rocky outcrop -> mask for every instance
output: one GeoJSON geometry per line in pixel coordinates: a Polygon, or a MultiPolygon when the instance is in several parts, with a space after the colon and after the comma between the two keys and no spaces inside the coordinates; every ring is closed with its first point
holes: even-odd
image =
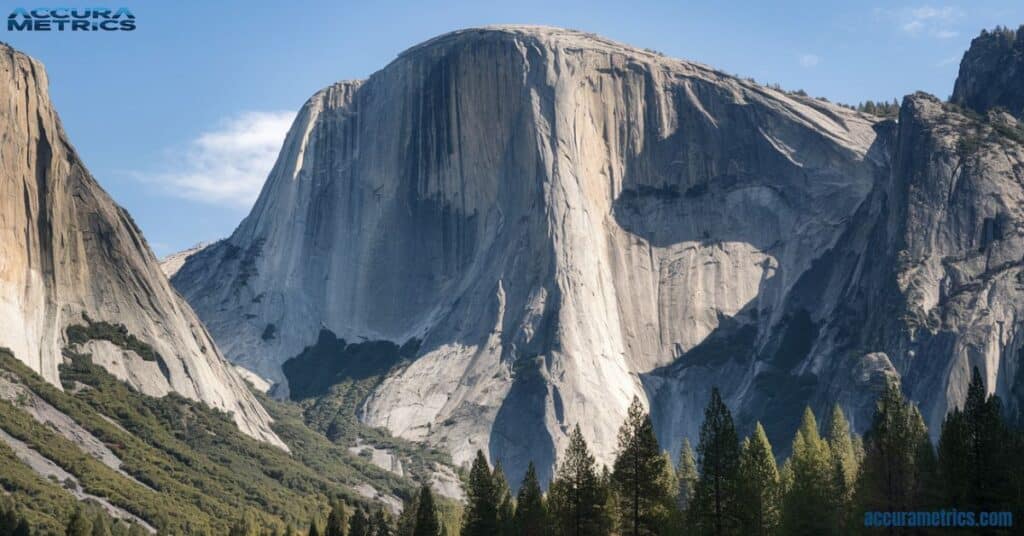
{"type": "Polygon", "coordinates": [[[131,217],[104,192],[86,170],[66,136],[48,96],[46,75],[41,64],[5,45],[0,45],[0,218],[0,346],[10,347],[14,355],[50,382],[59,386],[59,368],[65,348],[92,353],[94,360],[144,393],[159,396],[171,391],[232,413],[241,430],[253,436],[285,447],[270,428],[270,418],[229,365],[191,309],[170,286],[131,217]]]}
{"type": "Polygon", "coordinates": [[[1024,25],[1015,31],[1007,28],[998,28],[992,32],[984,31],[972,41],[970,48],[964,56],[961,62],[951,101],[967,108],[984,113],[995,107],[1003,107],[1019,119],[1024,119],[1024,54],[1024,25]]]}
{"type": "MultiPolygon", "coordinates": [[[[783,321],[790,290],[837,241],[887,165],[876,144],[875,120],[829,103],[759,86],[698,64],[671,59],[579,32],[537,27],[499,27],[454,32],[413,48],[364,82],[340,82],[314,95],[301,110],[255,208],[230,238],[190,257],[174,279],[232,360],[282,384],[281,363],[314,343],[324,328],[344,340],[421,341],[415,361],[396,368],[362,406],[362,420],[404,437],[443,445],[462,463],[479,448],[502,461],[515,482],[532,458],[547,472],[571,427],[579,422],[602,462],[611,461],[617,429],[633,396],[668,406],[698,420],[711,384],[746,385],[757,368],[754,352],[783,321]],[[667,395],[670,381],[655,386],[654,375],[686,358],[720,364],[682,393],[667,395]],[[725,331],[735,347],[694,355],[725,331]],[[275,337],[262,336],[273,324],[275,337]]],[[[692,430],[688,424],[660,428],[668,446],[692,430]]]]}
{"type": "Polygon", "coordinates": [[[878,137],[872,151],[880,161],[888,162],[870,194],[848,221],[835,245],[816,256],[810,269],[800,275],[777,309],[779,321],[751,332],[752,339],[744,339],[742,330],[725,326],[670,366],[645,374],[660,437],[696,436],[701,416],[698,411],[702,397],[690,399],[710,381],[721,386],[747,428],[756,419],[766,423],[772,443],[787,446],[804,404],[824,415],[834,402],[843,406],[857,431],[869,427],[875,397],[888,380],[899,379],[906,394],[918,404],[935,438],[947,411],[963,402],[972,367],[979,367],[990,390],[1002,395],[1010,414],[1020,419],[1024,380],[1021,370],[1022,324],[1018,310],[1024,302],[1021,203],[1024,169],[1021,143],[1004,122],[1005,118],[975,119],[927,94],[915,94],[904,99],[898,123],[890,121],[877,125],[878,137]],[[708,353],[718,359],[701,360],[708,353]]]}

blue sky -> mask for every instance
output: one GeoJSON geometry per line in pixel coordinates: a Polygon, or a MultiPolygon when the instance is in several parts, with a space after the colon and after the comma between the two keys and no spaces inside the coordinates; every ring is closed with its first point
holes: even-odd
{"type": "MultiPolygon", "coordinates": [[[[131,33],[3,32],[1,39],[46,63],[53,98],[72,141],[99,182],[134,215],[158,256],[198,243],[227,236],[247,212],[275,158],[284,132],[298,107],[317,89],[341,79],[364,78],[386,64],[407,47],[449,30],[486,24],[523,23],[563,26],[598,33],[630,44],[709,64],[728,72],[846,103],[894,98],[919,89],[946,98],[952,89],[960,56],[981,28],[1024,23],[1024,1],[1012,0],[941,3],[790,1],[534,1],[334,1],[280,2],[124,0],[101,5],[132,9],[139,29],[131,33]]],[[[47,6],[48,4],[7,3],[6,10],[47,6]]],[[[61,1],[60,6],[96,6],[101,2],[61,1]]]]}

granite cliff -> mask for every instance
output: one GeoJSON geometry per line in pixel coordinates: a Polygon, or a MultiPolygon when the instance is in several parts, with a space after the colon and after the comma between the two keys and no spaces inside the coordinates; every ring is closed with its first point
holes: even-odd
{"type": "Polygon", "coordinates": [[[231,413],[241,430],[254,437],[285,447],[270,427],[271,419],[224,357],[190,307],[170,285],[131,217],[102,190],[82,163],[63,130],[48,94],[46,73],[39,62],[0,43],[0,217],[0,344],[48,381],[60,386],[59,368],[66,352],[92,354],[92,360],[145,394],[159,396],[174,392],[231,413]]]}
{"type": "Polygon", "coordinates": [[[173,278],[231,360],[277,383],[276,394],[288,394],[288,360],[320,347],[353,348],[377,343],[384,380],[361,405],[360,419],[397,435],[442,446],[460,463],[482,448],[517,480],[531,458],[547,473],[573,425],[579,424],[601,462],[611,462],[617,428],[633,395],[649,403],[661,443],[675,451],[683,435],[695,440],[709,390],[718,385],[745,428],[761,419],[776,445],[787,445],[805,403],[822,413],[838,400],[861,431],[866,427],[875,395],[886,378],[899,378],[935,431],[946,409],[961,402],[971,366],[979,366],[1013,411],[1020,411],[1021,290],[1022,170],[1017,120],[998,111],[983,117],[919,94],[905,98],[898,121],[884,120],[824,101],[759,85],[709,68],[574,31],[540,27],[504,26],[457,31],[414,47],[364,81],[339,82],[317,93],[302,107],[256,205],[232,236],[191,255],[173,278]]]}

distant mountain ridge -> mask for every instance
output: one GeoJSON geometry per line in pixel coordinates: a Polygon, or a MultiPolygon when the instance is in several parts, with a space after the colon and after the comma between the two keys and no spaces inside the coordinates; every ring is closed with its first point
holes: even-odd
{"type": "Polygon", "coordinates": [[[159,265],[164,274],[169,278],[173,277],[184,264],[188,257],[197,253],[209,246],[212,242],[201,242],[187,249],[169,254],[159,260],[159,265]]]}

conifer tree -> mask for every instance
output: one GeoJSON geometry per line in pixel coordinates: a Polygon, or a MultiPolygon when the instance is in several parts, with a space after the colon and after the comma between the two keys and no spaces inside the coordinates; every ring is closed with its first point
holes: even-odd
{"type": "Polygon", "coordinates": [[[500,498],[492,471],[482,451],[478,450],[477,455],[471,467],[467,491],[466,509],[464,513],[461,536],[493,536],[499,533],[498,512],[500,498]]]}
{"type": "Polygon", "coordinates": [[[938,449],[940,479],[942,483],[944,499],[951,504],[961,505],[965,508],[970,508],[969,502],[971,483],[970,459],[973,451],[971,437],[963,412],[959,408],[955,408],[946,415],[942,426],[938,449]]]}
{"type": "Polygon", "coordinates": [[[533,462],[531,460],[519,489],[517,497],[513,524],[514,530],[513,534],[520,536],[543,536],[547,531],[547,514],[542,492],[533,462]]]}
{"type": "Polygon", "coordinates": [[[441,528],[439,518],[430,487],[426,485],[421,487],[417,503],[416,518],[412,536],[441,536],[441,528]]]}
{"type": "Polygon", "coordinates": [[[851,434],[849,424],[840,406],[836,404],[833,408],[827,431],[826,438],[832,458],[832,463],[839,479],[836,483],[837,491],[845,497],[851,496],[859,466],[859,462],[854,443],[854,436],[851,434]]]}
{"type": "Polygon", "coordinates": [[[701,428],[700,439],[697,450],[700,475],[688,513],[687,520],[699,534],[722,536],[738,533],[739,516],[737,498],[737,480],[739,464],[739,442],[730,412],[721,397],[717,388],[713,388],[701,428]]]}
{"type": "Polygon", "coordinates": [[[664,478],[666,459],[662,456],[650,419],[638,397],[634,398],[628,410],[626,421],[620,429],[618,437],[618,453],[613,468],[612,479],[618,502],[621,534],[628,536],[637,536],[656,533],[668,519],[664,508],[674,490],[668,489],[664,478]]]}
{"type": "Polygon", "coordinates": [[[362,508],[357,508],[350,518],[348,526],[348,536],[372,536],[370,533],[370,523],[368,517],[362,508]]]}
{"type": "Polygon", "coordinates": [[[676,476],[678,484],[678,490],[676,495],[677,501],[677,509],[685,514],[692,500],[699,476],[694,452],[688,438],[684,438],[680,451],[676,467],[676,476]]]}
{"type": "Polygon", "coordinates": [[[849,424],[841,408],[836,403],[833,408],[826,437],[831,457],[832,471],[832,491],[830,495],[833,504],[830,509],[835,517],[834,525],[840,527],[848,526],[852,521],[850,517],[854,490],[859,466],[859,461],[853,436],[850,431],[849,424]]]}
{"type": "Polygon", "coordinates": [[[684,516],[683,511],[678,508],[679,481],[671,455],[668,451],[662,451],[664,461],[662,465],[663,469],[658,488],[665,490],[663,499],[657,506],[656,517],[664,519],[659,534],[679,534],[685,531],[684,516]]]}
{"type": "Polygon", "coordinates": [[[809,407],[804,412],[800,427],[794,438],[790,463],[792,474],[792,483],[783,500],[782,526],[786,534],[824,534],[832,528],[835,519],[831,512],[832,503],[831,494],[834,471],[832,470],[831,455],[827,443],[819,434],[816,419],[809,407]]]}
{"type": "Polygon", "coordinates": [[[1013,438],[1003,419],[1000,399],[994,395],[988,396],[979,369],[974,367],[963,411],[956,409],[949,413],[943,425],[939,443],[939,470],[945,500],[974,510],[999,510],[1009,507],[1014,488],[1012,477],[1012,453],[1009,449],[1013,438]]]}
{"type": "Polygon", "coordinates": [[[856,502],[859,511],[910,511],[916,508],[925,476],[927,462],[921,456],[931,450],[926,428],[916,407],[905,400],[898,385],[893,381],[885,389],[878,400],[871,427],[864,436],[864,457],[857,483],[856,502]]]}
{"type": "Polygon", "coordinates": [[[508,482],[500,462],[496,462],[492,476],[496,496],[497,512],[498,535],[503,536],[514,536],[513,520],[515,507],[508,482]]]}
{"type": "Polygon", "coordinates": [[[742,445],[738,473],[738,498],[740,506],[742,534],[753,536],[764,536],[776,533],[780,521],[781,509],[781,491],[778,471],[771,446],[762,425],[757,422],[752,437],[746,438],[742,445]]]}
{"type": "Polygon", "coordinates": [[[609,534],[609,522],[606,509],[608,500],[608,496],[596,471],[595,462],[577,425],[570,435],[569,444],[558,466],[555,477],[549,486],[548,506],[557,534],[561,536],[601,536],[609,534]]]}
{"type": "Polygon", "coordinates": [[[614,491],[614,487],[611,470],[606,466],[602,465],[601,471],[598,480],[597,495],[600,506],[597,527],[598,527],[597,534],[615,534],[616,527],[620,525],[620,520],[617,513],[620,511],[617,494],[614,491]]]}
{"type": "Polygon", "coordinates": [[[324,536],[346,536],[346,531],[348,524],[348,512],[343,502],[336,502],[333,506],[327,520],[327,523],[324,529],[324,536]]]}

